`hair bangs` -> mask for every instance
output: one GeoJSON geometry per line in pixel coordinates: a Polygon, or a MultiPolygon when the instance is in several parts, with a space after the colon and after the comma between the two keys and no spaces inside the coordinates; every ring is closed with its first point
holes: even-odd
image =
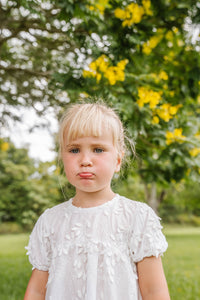
{"type": "Polygon", "coordinates": [[[119,154],[124,152],[125,148],[124,137],[124,133],[122,124],[119,118],[115,112],[110,108],[100,104],[96,103],[86,103],[82,104],[76,104],[71,106],[66,112],[61,120],[60,127],[59,135],[60,149],[60,156],[65,147],[68,143],[79,138],[90,136],[98,137],[102,135],[106,131],[110,130],[112,134],[113,139],[113,143],[117,150],[119,154]]]}
{"type": "Polygon", "coordinates": [[[81,116],[78,116],[73,120],[68,128],[66,128],[66,135],[67,141],[72,141],[78,139],[76,138],[80,138],[88,136],[93,136],[98,137],[102,135],[102,127],[103,121],[100,115],[88,115],[87,118],[84,117],[80,115],[81,116]]]}

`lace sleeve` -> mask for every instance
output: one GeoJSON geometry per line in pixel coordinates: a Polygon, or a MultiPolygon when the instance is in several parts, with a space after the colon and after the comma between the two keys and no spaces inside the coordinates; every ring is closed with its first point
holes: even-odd
{"type": "Polygon", "coordinates": [[[27,255],[29,256],[29,260],[33,267],[33,269],[39,269],[37,270],[47,271],[49,270],[50,262],[50,247],[49,236],[45,227],[45,213],[39,217],[39,218],[33,229],[32,233],[31,233],[28,246],[25,248],[28,250],[27,255]]]}
{"type": "Polygon", "coordinates": [[[145,257],[155,256],[157,257],[165,252],[168,246],[168,244],[165,237],[161,231],[162,227],[160,223],[160,219],[150,207],[144,204],[143,203],[136,217],[133,226],[130,239],[130,245],[131,255],[134,262],[140,261],[145,257]]]}

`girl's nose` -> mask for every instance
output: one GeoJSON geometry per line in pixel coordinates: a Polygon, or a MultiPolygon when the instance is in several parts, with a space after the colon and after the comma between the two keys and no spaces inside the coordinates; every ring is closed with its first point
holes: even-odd
{"type": "Polygon", "coordinates": [[[90,155],[85,154],[85,155],[82,156],[81,160],[80,165],[84,167],[91,166],[92,166],[92,161],[90,155]]]}
{"type": "Polygon", "coordinates": [[[90,166],[92,166],[92,162],[90,161],[82,161],[81,164],[81,166],[85,167],[90,166]]]}

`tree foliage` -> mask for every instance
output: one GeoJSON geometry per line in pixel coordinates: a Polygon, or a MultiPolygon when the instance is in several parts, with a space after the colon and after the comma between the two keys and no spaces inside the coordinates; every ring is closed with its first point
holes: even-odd
{"type": "Polygon", "coordinates": [[[58,177],[54,170],[51,170],[51,163],[40,163],[38,166],[28,155],[28,150],[23,148],[17,148],[8,140],[0,139],[0,192],[1,190],[0,199],[0,222],[16,222],[28,228],[32,227],[33,223],[37,220],[38,216],[47,208],[52,206],[63,200],[59,190],[58,177]]]}
{"type": "MultiPolygon", "coordinates": [[[[36,2],[28,1],[17,1],[1,2],[2,33],[1,44],[2,57],[0,67],[2,79],[2,103],[11,106],[30,105],[36,108],[42,103],[40,114],[48,107],[62,108],[68,101],[72,102],[89,97],[102,97],[112,106],[118,109],[120,115],[131,137],[135,140],[138,157],[138,165],[137,170],[146,187],[148,198],[156,198],[154,185],[158,182],[162,184],[169,183],[173,180],[179,181],[186,177],[196,178],[199,174],[200,162],[200,127],[199,123],[200,105],[200,95],[199,38],[193,39],[198,31],[200,20],[200,8],[197,0],[172,1],[167,0],[155,1],[146,0],[138,1],[104,0],[72,1],[58,0],[36,2]],[[152,188],[153,195],[148,187],[152,188]]],[[[4,116],[10,114],[5,109],[4,116]]]]}
{"type": "MultiPolygon", "coordinates": [[[[200,96],[199,91],[200,81],[199,54],[198,40],[192,44],[190,37],[192,28],[189,24],[199,24],[199,6],[197,1],[149,1],[145,0],[137,3],[130,1],[98,1],[98,3],[90,1],[90,5],[79,7],[79,16],[83,11],[85,17],[81,17],[79,27],[88,32],[84,47],[91,49],[90,58],[84,54],[85,66],[83,72],[80,66],[79,77],[75,71],[74,76],[63,75],[64,86],[70,97],[71,101],[75,101],[81,96],[88,96],[93,97],[97,95],[102,97],[119,110],[121,117],[128,129],[129,133],[136,142],[136,147],[139,158],[138,172],[145,183],[149,202],[155,200],[155,183],[169,183],[173,180],[178,181],[189,175],[192,177],[199,173],[200,162],[199,157],[199,143],[200,139],[199,114],[200,96]]],[[[73,14],[78,8],[73,4],[73,14]]],[[[154,208],[158,204],[154,202],[154,208]]]]}
{"type": "Polygon", "coordinates": [[[73,20],[68,20],[60,19],[61,10],[58,6],[55,1],[33,1],[15,0],[7,1],[1,0],[0,3],[0,52],[1,56],[0,63],[0,99],[2,115],[1,122],[4,126],[9,124],[10,119],[20,120],[20,107],[33,107],[41,117],[47,112],[49,107],[54,107],[55,110],[65,105],[66,97],[62,94],[61,85],[54,77],[55,72],[61,74],[70,72],[70,68],[69,64],[71,55],[76,55],[76,50],[82,46],[77,38],[75,41],[72,34],[73,28],[73,20]]]}

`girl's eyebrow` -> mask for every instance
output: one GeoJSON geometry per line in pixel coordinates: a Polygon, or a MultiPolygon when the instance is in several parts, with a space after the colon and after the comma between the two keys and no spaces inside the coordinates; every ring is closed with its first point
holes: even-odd
{"type": "Polygon", "coordinates": [[[104,143],[100,144],[92,144],[92,147],[95,148],[99,148],[108,149],[109,147],[109,145],[104,143]]]}
{"type": "Polygon", "coordinates": [[[80,144],[76,144],[72,143],[71,144],[67,144],[66,147],[67,148],[76,147],[80,147],[80,144]]]}
{"type": "MultiPolygon", "coordinates": [[[[91,143],[91,146],[94,147],[104,147],[109,146],[104,142],[99,142],[97,143],[91,143]]],[[[74,147],[80,147],[81,145],[82,144],[74,143],[70,143],[66,145],[67,148],[74,147]]]]}

